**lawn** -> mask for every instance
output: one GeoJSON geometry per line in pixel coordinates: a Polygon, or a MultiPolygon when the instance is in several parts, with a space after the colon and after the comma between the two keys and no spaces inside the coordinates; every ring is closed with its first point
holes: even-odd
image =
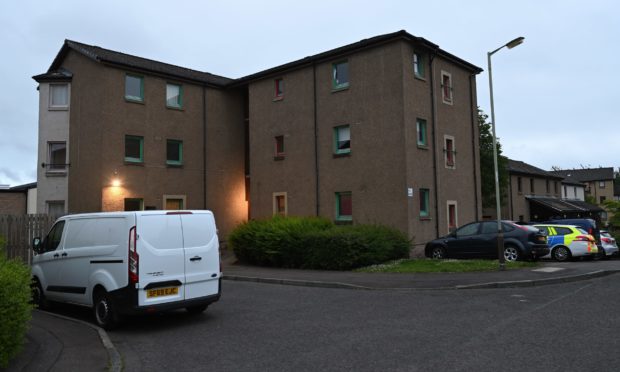
{"type": "MultiPolygon", "coordinates": [[[[498,270],[499,264],[497,260],[463,260],[447,259],[443,260],[431,259],[404,259],[384,263],[386,264],[375,265],[361,268],[354,271],[360,272],[405,273],[423,273],[446,272],[469,272],[492,271],[498,270]]],[[[512,263],[506,263],[506,269],[530,268],[539,266],[539,262],[520,261],[512,263]]]]}

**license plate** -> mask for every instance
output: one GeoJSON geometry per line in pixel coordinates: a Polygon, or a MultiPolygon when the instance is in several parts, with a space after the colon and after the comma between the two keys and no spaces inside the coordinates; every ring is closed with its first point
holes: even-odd
{"type": "Polygon", "coordinates": [[[170,288],[160,288],[147,290],[147,298],[159,297],[177,295],[178,293],[179,288],[177,287],[172,287],[170,288]]]}

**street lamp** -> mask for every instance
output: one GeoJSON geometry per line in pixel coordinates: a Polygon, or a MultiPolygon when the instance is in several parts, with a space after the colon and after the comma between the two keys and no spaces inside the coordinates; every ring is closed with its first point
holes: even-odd
{"type": "Polygon", "coordinates": [[[503,242],[503,235],[501,223],[500,198],[498,166],[498,160],[496,140],[496,127],[494,109],[492,77],[491,56],[506,46],[509,50],[523,43],[525,37],[519,37],[511,41],[492,51],[487,53],[490,96],[491,112],[491,116],[493,147],[494,172],[495,182],[496,213],[497,217],[497,226],[498,232],[497,243],[499,266],[499,270],[505,270],[505,260],[503,242]]]}

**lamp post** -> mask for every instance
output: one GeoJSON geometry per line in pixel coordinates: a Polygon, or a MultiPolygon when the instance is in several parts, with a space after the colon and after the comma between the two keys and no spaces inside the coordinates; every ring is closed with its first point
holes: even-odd
{"type": "Polygon", "coordinates": [[[499,266],[499,270],[501,271],[505,270],[505,260],[503,242],[503,235],[501,221],[500,198],[498,164],[498,160],[496,134],[496,126],[494,110],[493,88],[492,77],[491,56],[506,46],[509,50],[523,43],[525,37],[519,37],[511,41],[492,51],[487,53],[488,69],[490,102],[491,108],[492,138],[494,167],[495,187],[496,208],[497,222],[497,228],[498,232],[497,243],[499,266]]]}

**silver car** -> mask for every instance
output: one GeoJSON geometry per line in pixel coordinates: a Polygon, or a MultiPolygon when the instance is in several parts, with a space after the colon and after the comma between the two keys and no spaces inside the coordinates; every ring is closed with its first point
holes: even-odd
{"type": "Polygon", "coordinates": [[[607,256],[616,255],[618,255],[619,249],[617,245],[616,241],[613,237],[608,231],[602,230],[600,231],[601,239],[601,243],[607,256]]]}

